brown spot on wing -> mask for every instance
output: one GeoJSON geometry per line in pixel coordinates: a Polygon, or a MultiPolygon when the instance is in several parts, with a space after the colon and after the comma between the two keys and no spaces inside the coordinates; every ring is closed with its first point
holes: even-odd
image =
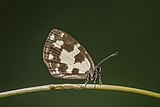
{"type": "Polygon", "coordinates": [[[60,67],[59,65],[59,71],[63,73],[67,72],[68,66],[64,63],[59,63],[60,67]]]}
{"type": "Polygon", "coordinates": [[[81,52],[79,53],[74,57],[75,59],[75,63],[80,62],[81,64],[82,60],[83,62],[85,58],[83,54],[81,52]]]}
{"type": "Polygon", "coordinates": [[[83,46],[81,46],[77,49],[79,49],[89,61],[91,64],[91,68],[95,66],[94,65],[91,58],[83,46]]]}
{"type": "Polygon", "coordinates": [[[62,44],[62,49],[64,49],[68,52],[69,52],[73,51],[74,46],[66,42],[64,42],[63,46],[62,44]]]}
{"type": "Polygon", "coordinates": [[[73,68],[72,73],[74,75],[79,73],[79,69],[75,68],[73,68]]]}

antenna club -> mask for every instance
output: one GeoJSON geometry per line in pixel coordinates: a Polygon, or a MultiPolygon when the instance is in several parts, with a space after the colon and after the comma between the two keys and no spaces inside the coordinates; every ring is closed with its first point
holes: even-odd
{"type": "Polygon", "coordinates": [[[117,53],[119,52],[117,52],[113,53],[114,56],[119,54],[117,53]]]}

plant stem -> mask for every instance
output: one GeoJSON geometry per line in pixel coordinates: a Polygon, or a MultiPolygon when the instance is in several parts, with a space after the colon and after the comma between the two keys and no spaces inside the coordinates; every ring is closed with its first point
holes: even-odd
{"type": "Polygon", "coordinates": [[[58,90],[71,89],[84,90],[82,89],[97,90],[107,90],[118,91],[127,92],[139,94],[148,96],[160,99],[160,94],[155,92],[144,90],[136,88],[126,87],[122,86],[110,85],[96,85],[96,86],[93,84],[87,84],[86,88],[84,85],[85,84],[50,84],[48,85],[38,86],[26,88],[14,90],[3,92],[0,93],[0,98],[3,98],[17,95],[36,92],[42,91],[53,90],[58,90]]]}

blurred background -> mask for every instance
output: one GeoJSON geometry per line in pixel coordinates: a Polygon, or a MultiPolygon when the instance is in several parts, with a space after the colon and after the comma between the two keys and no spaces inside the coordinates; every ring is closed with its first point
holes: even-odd
{"type": "MultiPolygon", "coordinates": [[[[160,12],[160,2],[157,0],[134,0],[130,1],[126,0],[121,1],[119,0],[85,0],[87,1],[79,0],[36,0],[0,0],[0,55],[1,59],[0,64],[0,92],[9,90],[53,83],[84,83],[84,81],[76,80],[68,80],[56,79],[51,76],[43,62],[42,55],[43,46],[47,37],[49,32],[54,28],[62,30],[68,33],[78,40],[88,51],[96,64],[105,57],[117,51],[119,52],[119,55],[106,61],[106,62],[102,64],[102,76],[103,84],[110,84],[134,87],[154,91],[160,93],[160,12]]],[[[62,91],[47,91],[22,95],[0,99],[0,107],[14,107],[18,106],[25,107],[36,107],[34,106],[43,107],[88,107],[100,107],[104,106],[111,107],[133,107],[137,106],[144,107],[160,107],[160,100],[145,96],[135,94],[111,91],[89,90],[66,90],[62,91]]]]}

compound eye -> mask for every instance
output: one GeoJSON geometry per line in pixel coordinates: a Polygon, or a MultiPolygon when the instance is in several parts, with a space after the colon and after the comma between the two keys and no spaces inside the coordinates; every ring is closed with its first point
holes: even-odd
{"type": "Polygon", "coordinates": [[[97,71],[101,72],[99,71],[101,71],[101,67],[97,67],[97,71]]]}

